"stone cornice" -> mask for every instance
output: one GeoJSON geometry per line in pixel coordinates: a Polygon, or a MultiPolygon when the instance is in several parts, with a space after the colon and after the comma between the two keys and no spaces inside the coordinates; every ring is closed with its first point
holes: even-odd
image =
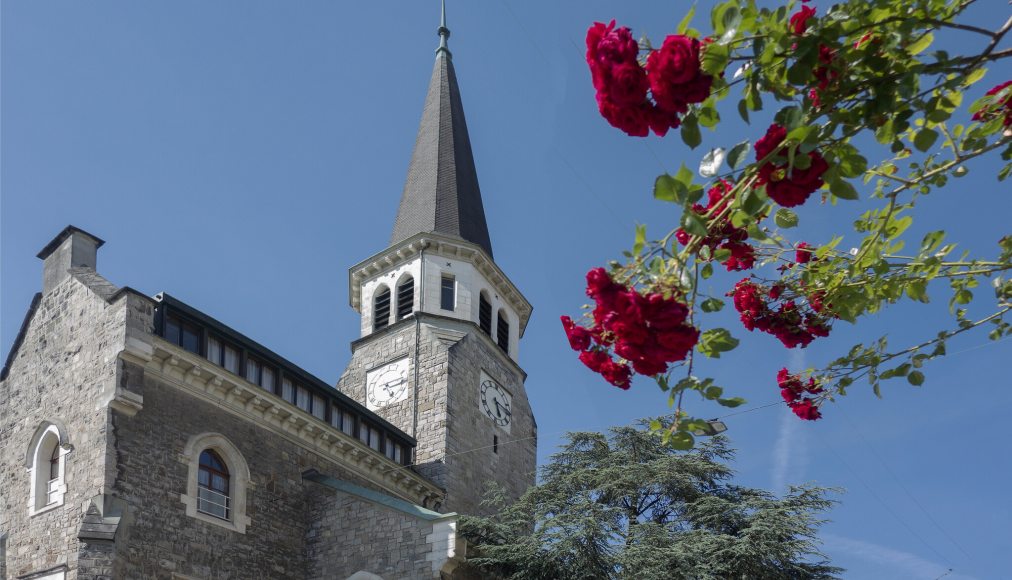
{"type": "Polygon", "coordinates": [[[533,310],[532,306],[507,276],[480,246],[466,241],[434,233],[422,233],[411,237],[349,268],[349,304],[357,311],[361,312],[361,286],[365,280],[392,269],[415,258],[423,251],[469,262],[477,268],[495,288],[498,294],[503,297],[518,314],[520,318],[519,331],[522,337],[533,310]]]}
{"type": "Polygon", "coordinates": [[[396,463],[352,437],[270,393],[214,365],[208,361],[159,338],[153,338],[153,355],[145,365],[145,373],[158,378],[166,384],[196,397],[213,403],[216,407],[249,421],[331,461],[335,464],[366,479],[396,497],[427,506],[446,495],[444,490],[407,467],[396,463]]]}

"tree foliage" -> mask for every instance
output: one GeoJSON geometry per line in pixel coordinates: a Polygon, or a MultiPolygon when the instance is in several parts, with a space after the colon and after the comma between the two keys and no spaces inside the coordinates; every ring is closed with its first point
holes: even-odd
{"type": "Polygon", "coordinates": [[[632,30],[611,24],[594,23],[587,34],[587,60],[602,117],[631,136],[664,135],[677,128],[685,145],[694,150],[702,143],[705,128],[721,142],[702,154],[696,171],[687,166],[656,178],[653,196],[682,215],[653,240],[640,225],[625,259],[588,273],[588,293],[595,302],[583,325],[562,317],[571,344],[585,364],[617,387],[629,388],[633,374],[653,377],[675,409],[675,419],[664,427],[668,443],[689,449],[701,422],[688,413],[682,397],[692,393],[727,407],[743,404],[741,397],[726,396],[717,379],[693,375],[694,357],[722,358],[739,345],[743,332],[713,325],[711,315],[731,304],[748,333],[772,335],[787,348],[801,348],[830,336],[835,325],[855,324],[897,302],[929,303],[945,293],[953,321],[916,344],[895,348],[883,337],[839,348],[838,355],[808,369],[782,370],[775,383],[788,406],[802,419],[819,419],[825,404],[861,380],[879,395],[881,381],[900,378],[917,387],[926,381],[924,363],[945,354],[947,340],[961,333],[984,330],[993,341],[1012,335],[1007,315],[1012,306],[1012,235],[994,231],[995,246],[977,257],[957,248],[942,224],[918,223],[928,233],[913,240],[909,234],[923,197],[955,189],[979,157],[1000,157],[997,182],[1012,173],[1012,80],[999,77],[985,94],[977,84],[988,75],[988,67],[1012,56],[1012,48],[1003,47],[1012,17],[988,29],[962,21],[971,0],[846,0],[821,9],[807,2],[760,8],[754,0],[727,0],[714,5],[706,32],[695,29],[694,6],[663,43],[633,39],[632,30]],[[806,219],[806,206],[822,201],[842,217],[817,240],[797,240],[791,231],[806,219]],[[722,118],[736,114],[756,129],[743,141],[720,132],[722,118]],[[956,35],[958,52],[935,49],[937,38],[956,35]]]}
{"type": "Polygon", "coordinates": [[[646,426],[613,428],[606,434],[590,432],[570,433],[566,443],[541,470],[541,482],[511,505],[500,489],[486,500],[499,511],[493,516],[461,518],[460,533],[471,543],[468,564],[484,573],[517,580],[622,579],[651,580],[738,578],[802,579],[833,578],[841,570],[830,565],[819,551],[816,530],[822,522],[817,515],[832,505],[827,489],[809,486],[793,487],[782,499],[762,490],[734,485],[728,462],[734,454],[720,435],[688,452],[675,451],[646,426]]]}

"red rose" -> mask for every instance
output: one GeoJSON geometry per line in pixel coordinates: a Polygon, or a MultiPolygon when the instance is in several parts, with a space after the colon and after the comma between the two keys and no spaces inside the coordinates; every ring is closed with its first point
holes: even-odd
{"type": "Polygon", "coordinates": [[[702,72],[700,66],[700,55],[701,45],[698,40],[684,35],[669,35],[660,48],[653,51],[648,55],[646,67],[652,96],[658,107],[666,112],[685,113],[688,104],[701,102],[709,96],[713,77],[702,72]]]}
{"type": "Polygon", "coordinates": [[[800,401],[790,404],[791,410],[800,418],[804,420],[816,420],[822,417],[818,406],[814,404],[812,400],[808,399],[803,399],[800,401]]]}
{"type": "MultiPolygon", "coordinates": [[[[757,185],[766,185],[768,196],[780,205],[786,207],[792,207],[803,204],[811,194],[823,185],[821,176],[828,168],[828,164],[818,151],[809,152],[810,166],[803,170],[795,167],[788,170],[785,164],[778,164],[767,160],[759,169],[757,185]]],[[[757,160],[762,160],[778,149],[786,137],[786,128],[774,123],[769,128],[766,135],[757,141],[755,147],[757,160]]]]}
{"type": "Polygon", "coordinates": [[[1007,127],[1012,126],[1012,88],[1007,88],[1012,86],[1012,81],[1007,81],[998,85],[987,91],[986,96],[994,96],[1003,93],[993,103],[982,108],[973,114],[972,119],[975,121],[985,121],[999,114],[1004,114],[1003,126],[1007,127]]]}
{"type": "Polygon", "coordinates": [[[611,361],[610,358],[606,352],[598,350],[587,350],[580,353],[579,360],[585,364],[592,371],[599,373],[603,367],[605,363],[611,361]]]}
{"type": "Polygon", "coordinates": [[[569,316],[562,316],[561,320],[572,349],[578,351],[586,350],[590,347],[591,335],[590,331],[585,327],[575,324],[569,316]]]}
{"type": "Polygon", "coordinates": [[[600,372],[606,381],[617,387],[626,390],[630,388],[631,382],[631,370],[628,365],[617,363],[609,358],[604,364],[600,372]]]}
{"type": "Polygon", "coordinates": [[[634,61],[630,63],[618,64],[611,69],[610,78],[603,91],[611,102],[620,107],[633,107],[641,105],[645,102],[648,88],[648,82],[646,72],[634,61]]]}
{"type": "Polygon", "coordinates": [[[799,11],[791,16],[789,22],[789,29],[795,34],[802,35],[806,32],[808,25],[808,20],[814,17],[816,12],[815,8],[803,5],[799,11]]]}
{"type": "Polygon", "coordinates": [[[645,102],[638,106],[632,107],[621,107],[608,100],[603,94],[598,93],[599,112],[612,126],[623,131],[630,136],[646,137],[650,130],[651,112],[649,104],[645,102]]]}
{"type": "Polygon", "coordinates": [[[615,28],[615,23],[613,19],[608,25],[598,22],[593,24],[588,30],[586,38],[587,51],[586,60],[591,70],[595,88],[600,90],[607,82],[611,74],[612,69],[617,65],[625,63],[635,63],[638,52],[638,44],[632,37],[631,31],[626,27],[615,28]]]}
{"type": "Polygon", "coordinates": [[[814,254],[811,250],[812,246],[805,242],[801,242],[798,246],[796,251],[795,258],[797,263],[802,264],[808,263],[810,260],[814,259],[814,254]]]}

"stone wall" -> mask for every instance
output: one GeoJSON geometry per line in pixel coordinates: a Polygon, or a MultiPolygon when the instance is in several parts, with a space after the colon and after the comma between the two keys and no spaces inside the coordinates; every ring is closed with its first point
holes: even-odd
{"type": "Polygon", "coordinates": [[[432,524],[389,508],[332,490],[320,489],[311,494],[310,525],[306,536],[308,561],[311,563],[306,578],[324,580],[345,578],[358,571],[365,571],[390,580],[407,579],[439,578],[432,570],[432,563],[427,557],[433,548],[427,539],[432,533],[432,524]]]}
{"type": "Polygon", "coordinates": [[[83,514],[82,506],[91,498],[104,492],[106,481],[106,434],[109,418],[109,408],[100,403],[116,389],[121,363],[117,355],[123,348],[128,312],[131,308],[143,308],[143,301],[128,293],[121,294],[111,303],[74,277],[68,277],[44,296],[28,325],[22,342],[13,357],[6,379],[0,383],[0,534],[7,533],[6,565],[8,574],[15,577],[66,564],[69,579],[89,577],[86,567],[96,561],[78,562],[79,541],[77,537],[83,514]],[[59,422],[64,426],[72,449],[65,457],[65,480],[67,491],[62,506],[30,517],[28,503],[30,483],[25,461],[30,441],[42,421],[59,422]]]}
{"type": "MultiPolygon", "coordinates": [[[[116,561],[116,577],[133,578],[171,579],[173,574],[202,579],[251,578],[302,579],[307,577],[306,532],[313,503],[300,474],[310,468],[368,487],[371,483],[249,420],[230,414],[212,404],[189,395],[150,376],[137,388],[144,395],[144,408],[133,417],[115,416],[114,423],[119,472],[113,492],[130,506],[133,517],[116,561]],[[188,516],[179,497],[187,491],[188,465],[180,458],[190,437],[209,432],[220,434],[237,447],[249,466],[251,481],[246,493],[246,511],[251,521],[242,534],[188,516]]],[[[348,519],[350,525],[366,523],[348,519]]]]}
{"type": "Polygon", "coordinates": [[[440,509],[468,514],[480,513],[479,503],[490,481],[503,483],[512,497],[518,497],[535,481],[536,449],[536,426],[523,383],[523,371],[471,322],[416,312],[412,317],[353,344],[353,355],[337,387],[360,402],[365,402],[365,377],[368,370],[405,356],[410,356],[409,397],[375,412],[418,440],[414,461],[419,472],[447,491],[447,498],[440,509]],[[482,370],[511,392],[513,400],[513,424],[509,433],[488,419],[480,410],[480,378],[482,370]],[[498,452],[493,450],[493,437],[498,437],[498,452]]]}

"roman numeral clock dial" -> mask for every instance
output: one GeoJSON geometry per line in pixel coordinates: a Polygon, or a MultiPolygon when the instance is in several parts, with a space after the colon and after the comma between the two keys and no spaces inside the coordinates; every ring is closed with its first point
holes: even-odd
{"type": "Polygon", "coordinates": [[[368,372],[366,380],[367,394],[367,407],[372,411],[406,399],[408,388],[408,358],[402,359],[383,365],[368,372]]]}
{"type": "Polygon", "coordinates": [[[496,382],[483,374],[480,386],[480,398],[479,403],[481,412],[497,425],[510,433],[512,421],[512,398],[508,391],[496,382]]]}

